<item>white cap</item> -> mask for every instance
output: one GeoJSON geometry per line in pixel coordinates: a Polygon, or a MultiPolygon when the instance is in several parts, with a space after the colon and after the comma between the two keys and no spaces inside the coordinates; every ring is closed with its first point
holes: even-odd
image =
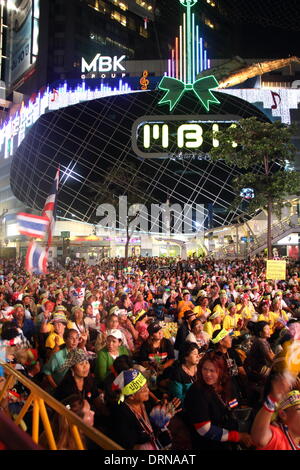
{"type": "Polygon", "coordinates": [[[123,336],[122,332],[118,329],[112,329],[107,331],[107,337],[110,336],[112,336],[117,339],[123,340],[123,336]]]}

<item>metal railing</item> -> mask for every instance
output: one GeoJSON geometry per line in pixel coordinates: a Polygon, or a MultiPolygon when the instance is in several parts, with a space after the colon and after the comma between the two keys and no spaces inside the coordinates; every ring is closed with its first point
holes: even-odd
{"type": "Polygon", "coordinates": [[[57,446],[51,424],[48,415],[46,405],[55,411],[66,419],[70,427],[76,446],[76,450],[85,450],[82,438],[83,435],[96,443],[99,447],[105,450],[123,450],[123,448],[99,431],[92,427],[85,424],[82,419],[59,402],[33,382],[7,364],[0,362],[0,366],[4,367],[6,379],[2,389],[0,391],[0,405],[5,398],[8,391],[12,387],[16,380],[22,383],[25,387],[29,389],[30,393],[23,406],[19,414],[14,421],[18,427],[28,411],[32,406],[32,440],[38,445],[40,436],[39,430],[40,418],[43,424],[48,444],[50,450],[57,450],[57,446]]]}
{"type": "MultiPolygon", "coordinates": [[[[294,228],[299,227],[299,220],[291,216],[292,217],[287,217],[276,223],[271,226],[272,241],[281,236],[284,236],[285,233],[292,230],[294,228]]],[[[236,253],[236,245],[231,243],[232,244],[227,244],[212,251],[210,255],[217,257],[237,257],[241,255],[236,253]],[[233,246],[234,248],[234,252],[232,252],[233,246]]],[[[256,237],[254,242],[250,243],[249,248],[249,254],[263,248],[263,247],[267,245],[267,235],[268,234],[264,233],[256,237]]]]}

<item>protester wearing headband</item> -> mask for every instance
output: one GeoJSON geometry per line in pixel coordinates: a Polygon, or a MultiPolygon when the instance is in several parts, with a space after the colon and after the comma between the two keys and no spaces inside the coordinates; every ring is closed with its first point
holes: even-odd
{"type": "Polygon", "coordinates": [[[263,406],[257,414],[254,421],[251,432],[252,438],[256,446],[260,450],[300,450],[300,390],[295,390],[289,391],[291,387],[291,382],[282,376],[278,376],[272,381],[270,394],[266,398],[263,406]]]}
{"type": "Polygon", "coordinates": [[[221,329],[221,325],[222,321],[220,312],[215,312],[209,316],[208,319],[204,325],[204,330],[207,334],[208,332],[209,337],[212,338],[213,332],[221,329]]]}
{"type": "Polygon", "coordinates": [[[115,440],[126,449],[135,450],[158,450],[164,447],[171,442],[169,433],[166,428],[169,423],[171,418],[176,414],[180,401],[175,399],[171,403],[155,406],[149,415],[144,404],[149,401],[149,391],[146,379],[141,372],[135,369],[130,369],[120,373],[113,383],[113,388],[120,390],[119,405],[114,409],[113,417],[115,440]]]}
{"type": "Polygon", "coordinates": [[[227,367],[227,371],[229,375],[231,383],[232,391],[234,395],[238,400],[240,404],[245,404],[247,397],[247,387],[246,372],[239,354],[232,346],[232,339],[234,336],[233,330],[226,330],[223,328],[222,330],[214,332],[211,342],[214,346],[214,350],[216,354],[222,357],[227,367]]]}

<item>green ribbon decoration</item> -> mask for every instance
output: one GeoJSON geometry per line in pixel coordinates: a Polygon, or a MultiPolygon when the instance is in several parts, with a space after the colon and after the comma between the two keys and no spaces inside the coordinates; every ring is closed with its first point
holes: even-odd
{"type": "Polygon", "coordinates": [[[187,84],[177,79],[165,76],[162,79],[158,86],[160,90],[166,91],[166,93],[160,101],[159,104],[169,104],[170,110],[171,112],[180,100],[186,91],[191,90],[195,93],[198,98],[207,111],[209,111],[209,102],[220,104],[218,100],[211,91],[219,86],[218,82],[212,74],[211,76],[204,77],[199,79],[192,84],[187,84]]]}

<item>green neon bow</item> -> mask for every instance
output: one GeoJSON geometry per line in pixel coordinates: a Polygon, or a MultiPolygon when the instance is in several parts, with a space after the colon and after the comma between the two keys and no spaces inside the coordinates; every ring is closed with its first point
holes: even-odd
{"type": "Polygon", "coordinates": [[[211,76],[204,77],[199,79],[192,84],[187,84],[177,79],[165,76],[162,79],[158,86],[159,89],[167,92],[161,100],[160,100],[159,104],[164,104],[169,103],[170,111],[175,107],[182,97],[185,91],[192,90],[196,95],[200,101],[207,111],[209,111],[209,104],[210,102],[219,104],[220,103],[210,90],[218,87],[219,85],[215,77],[211,75],[211,76]]]}

